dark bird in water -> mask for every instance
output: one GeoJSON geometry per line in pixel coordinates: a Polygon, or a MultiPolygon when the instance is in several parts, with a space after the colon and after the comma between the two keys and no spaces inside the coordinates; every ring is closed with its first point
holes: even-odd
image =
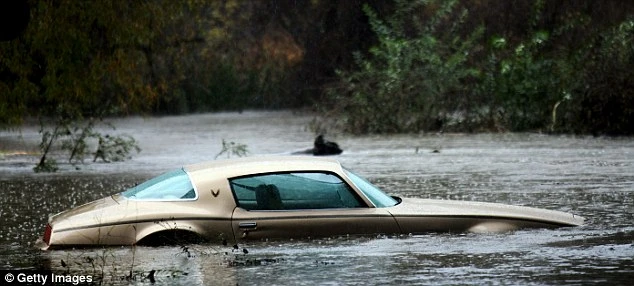
{"type": "Polygon", "coordinates": [[[342,153],[343,151],[339,146],[337,143],[325,140],[323,135],[318,135],[320,136],[317,136],[314,142],[314,147],[312,150],[313,155],[317,156],[332,155],[337,155],[342,153]]]}
{"type": "Polygon", "coordinates": [[[149,279],[151,283],[155,283],[156,282],[155,277],[155,275],[154,277],[156,271],[155,270],[151,270],[147,276],[146,275],[146,279],[149,279]]]}
{"type": "Polygon", "coordinates": [[[323,135],[318,135],[315,140],[313,148],[307,149],[301,151],[297,151],[290,154],[297,155],[302,155],[311,154],[315,156],[336,155],[341,154],[343,151],[337,143],[325,140],[323,135]]]}

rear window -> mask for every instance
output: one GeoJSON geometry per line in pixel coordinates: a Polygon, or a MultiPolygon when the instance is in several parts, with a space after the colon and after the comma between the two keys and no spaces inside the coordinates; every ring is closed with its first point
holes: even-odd
{"type": "Polygon", "coordinates": [[[172,171],[151,179],[141,184],[129,189],[122,193],[125,198],[133,200],[193,200],[197,198],[197,194],[187,174],[182,168],[178,170],[172,171]]]}

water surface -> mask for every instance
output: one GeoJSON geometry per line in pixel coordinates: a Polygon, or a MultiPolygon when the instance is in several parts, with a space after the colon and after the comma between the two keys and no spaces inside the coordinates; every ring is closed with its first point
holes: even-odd
{"type": "Polygon", "coordinates": [[[0,148],[5,154],[0,160],[0,264],[0,269],[51,269],[55,271],[94,275],[107,284],[151,284],[148,275],[154,269],[155,283],[168,285],[219,284],[315,285],[320,284],[443,284],[597,285],[630,285],[634,277],[634,141],[630,138],[603,138],[530,134],[434,134],[383,136],[355,136],[328,134],[328,139],[338,141],[345,153],[336,157],[347,167],[362,174],[391,194],[407,197],[487,201],[528,206],[571,212],[586,217],[587,226],[549,230],[525,230],[502,234],[441,234],[365,237],[339,237],[285,241],[248,242],[237,249],[211,244],[165,247],[113,247],[42,252],[33,248],[33,242],[41,235],[48,215],[122,190],[153,176],[181,165],[214,159],[221,150],[222,140],[246,144],[251,155],[281,155],[311,147],[314,136],[307,127],[313,117],[285,112],[243,112],[155,118],[131,118],[114,120],[115,132],[134,135],[143,151],[129,161],[109,164],[101,163],[76,166],[61,163],[62,172],[51,174],[34,174],[31,170],[37,159],[33,155],[39,139],[38,126],[25,126],[20,133],[0,131],[0,148]]]}

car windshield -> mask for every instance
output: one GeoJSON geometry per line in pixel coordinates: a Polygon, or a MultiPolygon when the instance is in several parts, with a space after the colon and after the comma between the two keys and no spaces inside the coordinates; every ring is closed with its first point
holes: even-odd
{"type": "Polygon", "coordinates": [[[360,190],[365,194],[376,207],[389,207],[398,204],[398,201],[386,194],[381,190],[363,178],[348,170],[344,170],[347,175],[360,190]]]}
{"type": "Polygon", "coordinates": [[[125,198],[133,200],[189,200],[196,199],[197,195],[187,173],[182,169],[172,171],[151,179],[141,184],[129,189],[122,193],[125,198]]]}

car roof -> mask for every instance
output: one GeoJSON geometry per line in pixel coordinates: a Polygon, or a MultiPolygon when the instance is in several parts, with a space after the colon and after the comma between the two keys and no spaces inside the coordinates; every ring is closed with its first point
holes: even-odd
{"type": "Polygon", "coordinates": [[[212,174],[229,178],[252,174],[265,173],[295,171],[328,171],[338,173],[342,170],[341,164],[337,160],[329,158],[305,156],[260,156],[256,157],[251,157],[221,160],[198,163],[184,166],[185,171],[191,174],[200,172],[212,174]]]}

